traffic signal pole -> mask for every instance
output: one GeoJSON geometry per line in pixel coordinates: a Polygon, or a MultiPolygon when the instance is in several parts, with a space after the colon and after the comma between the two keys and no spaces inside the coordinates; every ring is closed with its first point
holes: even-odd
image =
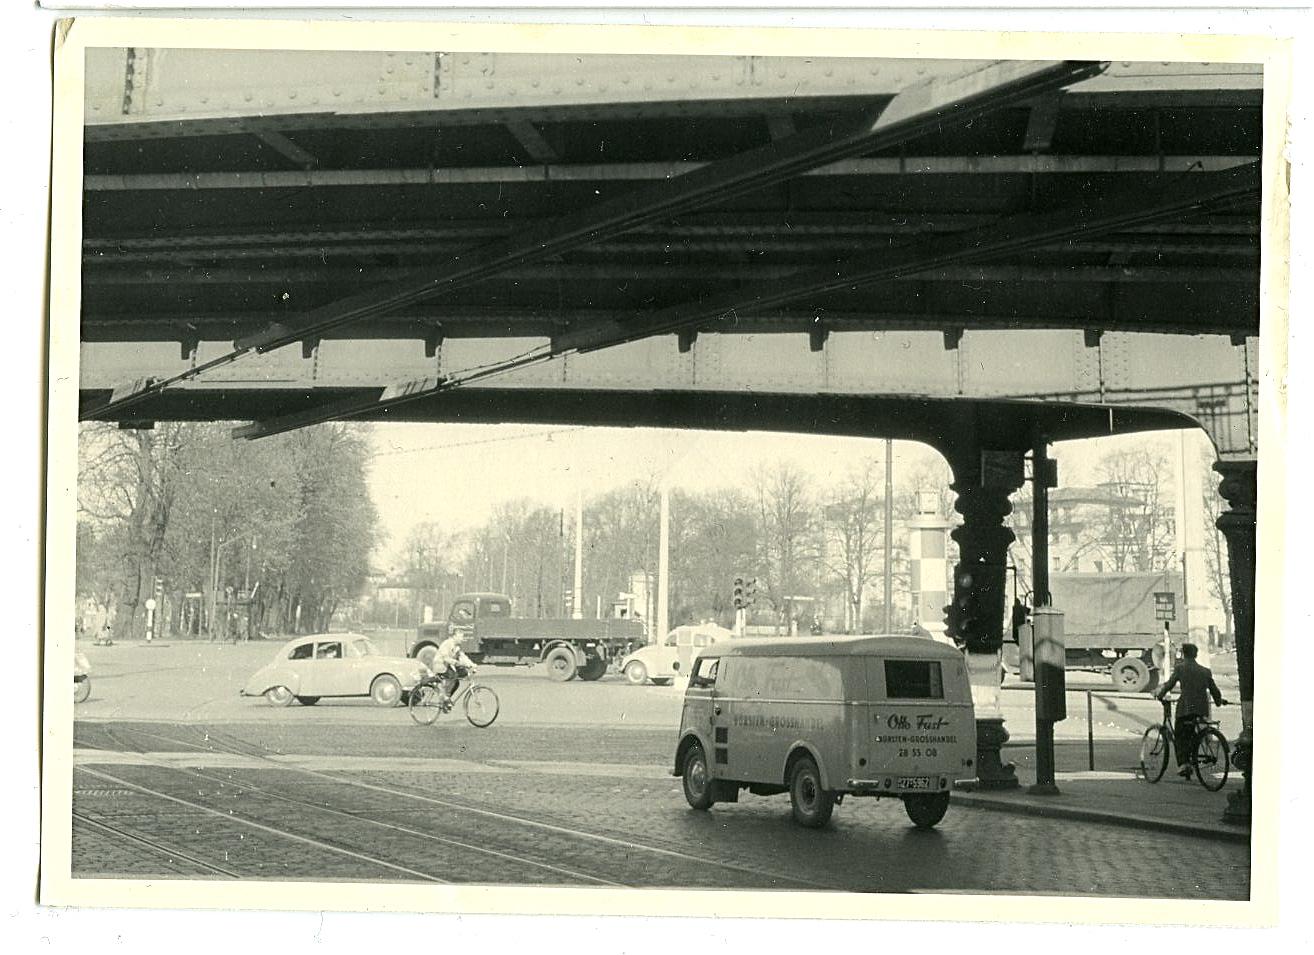
{"type": "MultiPolygon", "coordinates": [[[[1052,673],[1055,663],[1050,652],[1045,660],[1040,658],[1041,636],[1040,614],[1033,614],[1033,652],[1035,656],[1036,754],[1036,782],[1028,791],[1033,794],[1059,795],[1055,779],[1054,726],[1056,713],[1048,696],[1053,694],[1056,676],[1060,708],[1065,691],[1061,658],[1057,660],[1058,674],[1052,673]]],[[[1050,477],[1050,464],[1047,454],[1047,441],[1038,435],[1033,445],[1032,464],[1032,537],[1033,609],[1048,608],[1050,604],[1049,575],[1049,548],[1048,493],[1050,477]]]]}

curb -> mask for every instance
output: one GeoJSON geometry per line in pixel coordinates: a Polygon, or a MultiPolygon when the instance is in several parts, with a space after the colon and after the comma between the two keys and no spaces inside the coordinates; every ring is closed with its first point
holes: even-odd
{"type": "Polygon", "coordinates": [[[950,801],[959,805],[1006,813],[1116,825],[1128,828],[1142,829],[1248,845],[1251,838],[1250,827],[1224,829],[1160,819],[1142,815],[1111,812],[1039,803],[1034,801],[1010,801],[1005,797],[983,796],[977,793],[954,791],[950,801]]]}

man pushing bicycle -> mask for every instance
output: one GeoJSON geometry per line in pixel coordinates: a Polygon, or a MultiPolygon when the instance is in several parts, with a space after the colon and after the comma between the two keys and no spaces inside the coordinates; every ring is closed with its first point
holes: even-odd
{"type": "Polygon", "coordinates": [[[1197,721],[1210,719],[1209,697],[1219,706],[1228,705],[1213,679],[1211,670],[1196,662],[1198,650],[1195,644],[1187,643],[1181,646],[1182,659],[1175,667],[1171,677],[1154,695],[1162,702],[1168,692],[1180,684],[1181,688],[1174,725],[1175,748],[1179,775],[1185,778],[1190,776],[1192,771],[1189,761],[1197,721]]]}

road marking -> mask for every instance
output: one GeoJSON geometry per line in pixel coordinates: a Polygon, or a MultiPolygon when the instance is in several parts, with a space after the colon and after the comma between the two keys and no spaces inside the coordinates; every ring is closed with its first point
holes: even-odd
{"type": "Polygon", "coordinates": [[[176,751],[141,752],[76,748],[73,752],[74,766],[145,765],[203,769],[269,769],[271,764],[288,768],[328,771],[390,772],[412,772],[442,774],[493,774],[524,773],[648,779],[669,779],[671,773],[663,766],[630,764],[505,760],[473,761],[418,757],[382,757],[315,755],[284,755],[256,756],[210,751],[180,752],[176,751]]]}

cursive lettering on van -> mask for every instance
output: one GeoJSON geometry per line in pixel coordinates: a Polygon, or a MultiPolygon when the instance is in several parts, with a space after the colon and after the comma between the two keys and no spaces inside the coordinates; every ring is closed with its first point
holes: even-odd
{"type": "Polygon", "coordinates": [[[899,714],[893,714],[887,720],[887,726],[892,729],[910,729],[911,725],[907,716],[899,714]]]}
{"type": "Polygon", "coordinates": [[[918,714],[916,718],[918,730],[934,730],[941,729],[949,723],[942,715],[934,714],[918,714]]]}

